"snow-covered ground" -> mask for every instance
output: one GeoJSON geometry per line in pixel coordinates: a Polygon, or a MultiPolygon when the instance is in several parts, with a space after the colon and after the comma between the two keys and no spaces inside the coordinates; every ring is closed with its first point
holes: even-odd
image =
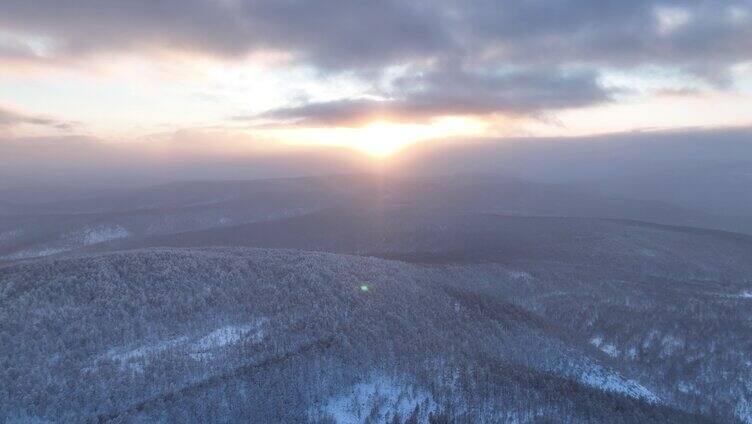
{"type": "MultiPolygon", "coordinates": [[[[128,371],[143,372],[144,366],[151,358],[160,353],[170,350],[187,354],[195,360],[202,361],[213,359],[219,349],[243,342],[257,343],[262,341],[264,335],[263,326],[265,319],[259,319],[251,323],[239,325],[229,325],[218,328],[200,337],[182,336],[139,346],[135,348],[113,348],[99,359],[108,359],[119,363],[121,371],[128,371]]],[[[94,367],[90,367],[88,371],[93,371],[94,367]]]]}
{"type": "Polygon", "coordinates": [[[13,230],[8,230],[0,232],[0,241],[9,241],[13,240],[19,236],[22,232],[20,229],[15,229],[13,230]]]}
{"type": "Polygon", "coordinates": [[[112,226],[103,226],[91,227],[84,229],[80,234],[73,234],[73,237],[79,237],[83,245],[90,245],[104,242],[128,237],[131,235],[126,229],[118,225],[112,226]]]}
{"type": "Polygon", "coordinates": [[[695,385],[690,382],[686,381],[679,381],[677,385],[677,390],[683,393],[688,394],[701,394],[701,393],[697,388],[695,385]]]}
{"type": "Polygon", "coordinates": [[[626,357],[629,359],[633,360],[637,359],[638,355],[638,352],[636,347],[634,346],[630,347],[626,350],[626,357]]]}
{"type": "Polygon", "coordinates": [[[615,358],[619,356],[620,352],[618,348],[613,344],[605,342],[602,337],[598,336],[591,338],[590,343],[608,355],[615,358]]]}
{"type": "Polygon", "coordinates": [[[514,279],[531,279],[532,277],[528,272],[515,270],[510,270],[508,273],[509,276],[514,279]]]}
{"type": "Polygon", "coordinates": [[[195,342],[191,346],[191,357],[197,360],[204,360],[211,359],[213,355],[212,351],[227,346],[235,344],[244,339],[257,343],[263,339],[263,335],[262,320],[254,323],[237,326],[232,325],[219,328],[213,331],[195,342]]]}
{"type": "Polygon", "coordinates": [[[131,236],[130,232],[118,225],[111,226],[99,226],[89,227],[64,234],[58,241],[43,244],[28,248],[0,257],[0,258],[10,260],[34,258],[48,256],[73,250],[77,248],[113,240],[125,238],[131,236]]]}
{"type": "Polygon", "coordinates": [[[737,404],[734,411],[736,416],[743,422],[748,424],[752,424],[752,402],[742,398],[737,404]]]}
{"type": "Polygon", "coordinates": [[[143,367],[150,357],[174,347],[178,346],[186,341],[187,337],[179,337],[179,338],[162,341],[153,344],[140,346],[134,349],[124,351],[112,350],[105,356],[114,361],[119,362],[121,371],[129,370],[139,372],[143,372],[143,367]]]}
{"type": "Polygon", "coordinates": [[[586,385],[610,392],[623,394],[635,398],[645,400],[652,403],[660,403],[660,398],[648,389],[636,381],[625,378],[615,372],[593,363],[590,368],[583,371],[579,377],[579,381],[586,385]]]}
{"type": "Polygon", "coordinates": [[[333,418],[337,424],[358,424],[364,422],[368,416],[374,418],[373,422],[391,422],[392,417],[397,413],[400,417],[400,422],[404,422],[413,412],[417,406],[420,412],[419,422],[426,422],[429,412],[434,412],[438,410],[437,404],[429,393],[408,383],[404,383],[385,376],[376,376],[365,382],[352,386],[345,392],[327,400],[324,405],[311,411],[311,418],[316,419],[327,417],[333,418]]]}
{"type": "Polygon", "coordinates": [[[682,338],[670,334],[666,334],[661,340],[661,357],[669,357],[674,355],[680,353],[684,346],[684,342],[682,338]]]}
{"type": "Polygon", "coordinates": [[[25,249],[11,254],[2,256],[2,259],[14,260],[19,259],[25,259],[48,256],[64,252],[70,249],[61,247],[60,247],[42,247],[38,248],[25,249]]]}

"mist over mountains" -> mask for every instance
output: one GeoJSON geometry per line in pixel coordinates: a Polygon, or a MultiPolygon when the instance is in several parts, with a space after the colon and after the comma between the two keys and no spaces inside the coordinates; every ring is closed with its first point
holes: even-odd
{"type": "Polygon", "coordinates": [[[0,217],[0,227],[4,230],[0,245],[0,259],[8,260],[101,248],[100,244],[139,247],[147,245],[238,245],[255,246],[249,241],[261,236],[278,247],[287,247],[282,240],[307,235],[326,236],[325,228],[341,233],[340,237],[372,237],[384,233],[404,234],[437,225],[471,224],[488,215],[599,218],[631,220],[663,224],[717,229],[745,233],[752,233],[752,220],[742,217],[713,214],[655,201],[627,200],[606,196],[594,191],[490,175],[460,175],[440,177],[388,177],[380,175],[355,174],[337,176],[245,181],[184,182],[122,191],[89,198],[13,206],[17,212],[0,217]]]}
{"type": "Polygon", "coordinates": [[[139,188],[178,181],[237,180],[318,176],[322,175],[371,173],[394,177],[413,177],[464,174],[494,174],[537,182],[567,185],[617,198],[658,201],[708,213],[738,217],[752,213],[752,200],[748,186],[752,172],[752,130],[748,127],[721,129],[696,129],[636,132],[587,137],[451,140],[418,143],[385,160],[371,158],[347,149],[279,145],[258,140],[239,140],[203,135],[177,134],[167,140],[145,143],[106,143],[76,138],[0,139],[0,208],[8,208],[17,203],[40,203],[68,198],[98,197],[96,192],[139,188]]]}
{"type": "MultiPolygon", "coordinates": [[[[480,172],[430,176],[415,169],[415,174],[358,173],[275,179],[186,181],[147,186],[62,192],[38,187],[9,189],[0,222],[0,381],[0,420],[11,422],[190,422],[223,421],[382,423],[405,422],[752,422],[749,356],[752,325],[747,312],[752,296],[752,229],[741,183],[713,192],[721,201],[711,207],[699,201],[713,185],[693,184],[673,197],[661,193],[686,177],[645,173],[630,185],[597,178],[554,184],[480,172]],[[662,187],[648,184],[653,178],[666,184],[662,187]],[[646,188],[635,194],[638,182],[646,188]]],[[[698,175],[736,175],[743,167],[686,167],[698,175]]]]}

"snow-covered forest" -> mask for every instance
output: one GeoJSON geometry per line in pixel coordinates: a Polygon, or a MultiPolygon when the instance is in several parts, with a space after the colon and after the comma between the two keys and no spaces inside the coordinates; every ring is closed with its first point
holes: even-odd
{"type": "Polygon", "coordinates": [[[544,185],[545,199],[536,197],[533,183],[476,176],[447,180],[421,179],[387,188],[368,198],[359,195],[370,180],[364,176],[350,192],[326,179],[214,184],[215,188],[186,198],[161,196],[175,187],[153,187],[127,208],[105,199],[57,205],[58,214],[5,215],[1,242],[8,253],[71,240],[66,249],[32,257],[8,254],[0,268],[0,422],[335,422],[339,423],[552,422],[750,422],[752,322],[747,318],[752,287],[752,235],[661,223],[660,210],[619,200],[622,217],[588,218],[587,208],[603,208],[606,202],[585,203],[570,191],[544,185]],[[254,209],[247,198],[272,185],[278,200],[254,209]],[[301,186],[322,191],[310,203],[294,194],[301,186]],[[194,220],[220,209],[233,220],[194,220]],[[631,211],[654,215],[637,222],[631,211]],[[526,215],[508,213],[525,207],[526,215]],[[157,226],[168,221],[181,226],[157,226]]]}

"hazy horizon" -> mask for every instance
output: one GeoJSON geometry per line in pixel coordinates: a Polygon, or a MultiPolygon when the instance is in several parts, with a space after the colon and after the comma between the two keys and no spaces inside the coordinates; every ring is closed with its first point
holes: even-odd
{"type": "Polygon", "coordinates": [[[376,157],[347,147],[317,146],[253,147],[240,143],[207,137],[180,138],[136,143],[110,143],[92,139],[48,137],[0,140],[0,188],[20,188],[32,186],[80,186],[84,188],[132,187],[183,181],[257,179],[364,173],[393,173],[397,175],[436,175],[462,173],[492,173],[541,181],[567,183],[618,175],[675,170],[705,164],[752,163],[752,127],[726,128],[628,132],[582,137],[545,137],[452,139],[419,141],[385,157],[376,157]]]}

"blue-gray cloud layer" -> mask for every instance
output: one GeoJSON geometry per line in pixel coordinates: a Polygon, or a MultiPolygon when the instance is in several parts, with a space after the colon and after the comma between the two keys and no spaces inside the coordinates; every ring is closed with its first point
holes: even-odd
{"type": "Polygon", "coordinates": [[[498,49],[495,56],[517,62],[592,61],[629,64],[663,62],[712,66],[750,58],[752,3],[748,0],[531,0],[417,1],[269,0],[4,0],[0,6],[0,25],[7,29],[50,36],[71,52],[123,48],[136,48],[152,44],[232,56],[263,48],[290,51],[321,66],[354,67],[386,64],[408,59],[463,55],[474,56],[493,48],[498,49]],[[668,32],[662,31],[657,12],[662,9],[686,14],[686,23],[668,32]]]}
{"type": "Polygon", "coordinates": [[[355,125],[376,119],[423,121],[432,117],[459,114],[482,115],[497,113],[516,115],[534,114],[539,111],[586,105],[609,100],[609,93],[596,82],[596,75],[590,72],[580,72],[567,74],[538,70],[517,71],[500,73],[491,71],[475,72],[459,69],[438,69],[431,72],[402,78],[396,81],[393,86],[384,91],[386,99],[349,99],[324,102],[315,102],[273,110],[255,117],[303,125],[355,125]]]}

